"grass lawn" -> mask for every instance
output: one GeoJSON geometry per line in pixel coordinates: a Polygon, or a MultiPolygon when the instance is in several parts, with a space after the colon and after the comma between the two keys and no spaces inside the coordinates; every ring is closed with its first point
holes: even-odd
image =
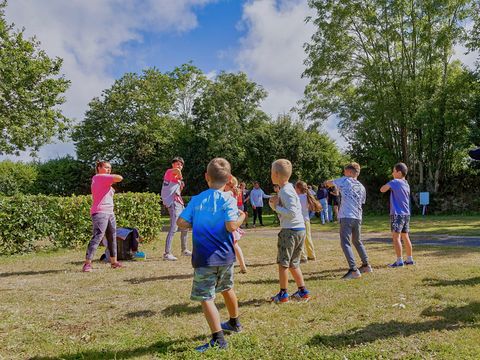
{"type": "MultiPolygon", "coordinates": [[[[192,269],[188,258],[182,257],[176,262],[163,262],[161,258],[164,235],[155,243],[144,246],[149,258],[143,262],[128,262],[126,269],[112,270],[106,264],[94,263],[94,272],[87,274],[80,272],[84,250],[66,250],[0,258],[0,359],[142,359],[163,358],[198,359],[202,358],[231,359],[478,359],[480,352],[480,248],[415,247],[416,266],[399,269],[389,269],[384,266],[395,258],[390,244],[368,243],[368,232],[388,231],[388,217],[367,217],[364,224],[366,244],[374,271],[357,280],[344,281],[339,278],[345,273],[346,262],[339,246],[336,225],[314,225],[314,239],[318,260],[302,265],[307,285],[314,297],[307,303],[270,304],[266,300],[278,291],[276,256],[276,228],[270,226],[249,230],[240,243],[250,266],[247,274],[236,274],[235,280],[244,332],[227,337],[230,346],[228,350],[201,355],[194,353],[193,348],[208,340],[209,331],[199,303],[189,301],[192,269]]],[[[478,235],[480,217],[414,218],[412,230],[430,233],[478,235]]],[[[217,302],[222,318],[228,318],[221,296],[217,302]]],[[[179,252],[179,240],[176,236],[173,247],[179,252]]],[[[295,291],[295,284],[290,281],[290,292],[295,291]]]]}

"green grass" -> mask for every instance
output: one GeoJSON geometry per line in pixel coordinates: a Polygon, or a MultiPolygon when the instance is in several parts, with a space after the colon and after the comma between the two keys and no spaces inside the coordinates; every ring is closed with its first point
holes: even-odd
{"type": "MultiPolygon", "coordinates": [[[[142,359],[163,358],[198,359],[203,358],[232,359],[478,359],[480,348],[480,268],[478,264],[480,248],[415,247],[416,266],[395,270],[384,267],[394,256],[390,244],[365,243],[375,271],[354,282],[340,280],[345,270],[345,260],[339,247],[336,225],[315,225],[314,238],[318,260],[302,265],[307,285],[314,296],[309,303],[270,304],[265,300],[279,289],[275,262],[277,229],[272,227],[250,230],[240,242],[249,266],[247,275],[236,274],[235,280],[244,332],[227,338],[231,347],[226,351],[200,355],[194,353],[193,349],[208,339],[209,331],[199,303],[189,300],[192,270],[188,259],[184,257],[173,263],[160,260],[164,238],[143,247],[149,256],[146,262],[128,262],[125,270],[111,270],[106,264],[94,263],[94,273],[86,274],[80,272],[84,249],[59,251],[0,258],[0,359],[142,359]]],[[[435,229],[472,234],[479,218],[438,218],[414,219],[415,229],[431,232],[435,229]]],[[[387,217],[367,217],[364,228],[374,232],[383,231],[387,217]]],[[[217,302],[223,320],[228,313],[219,298],[217,302]]],[[[179,252],[179,240],[176,236],[174,243],[175,250],[179,252]]]]}

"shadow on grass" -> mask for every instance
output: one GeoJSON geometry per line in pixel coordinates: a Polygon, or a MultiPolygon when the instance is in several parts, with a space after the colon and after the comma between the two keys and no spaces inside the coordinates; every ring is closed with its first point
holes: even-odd
{"type": "Polygon", "coordinates": [[[474,286],[480,284],[480,277],[472,277],[474,278],[447,280],[430,278],[426,278],[422,280],[426,285],[431,286],[474,286]]]}
{"type": "Polygon", "coordinates": [[[399,336],[405,337],[434,330],[457,330],[469,327],[480,328],[480,324],[476,324],[480,319],[480,302],[473,302],[465,306],[457,307],[453,306],[440,310],[435,310],[431,307],[424,310],[421,315],[429,317],[441,317],[438,319],[415,323],[400,322],[393,320],[386,323],[372,323],[363,328],[355,327],[343,333],[329,335],[316,335],[307,343],[312,346],[326,346],[334,348],[340,348],[359,345],[363,343],[367,343],[399,336]]]}
{"type": "Polygon", "coordinates": [[[251,264],[247,264],[247,268],[252,268],[263,267],[277,265],[277,263],[275,262],[272,262],[268,263],[260,263],[254,264],[256,263],[251,264]]]}
{"type": "Polygon", "coordinates": [[[155,315],[156,313],[155,311],[149,310],[142,310],[140,311],[130,312],[125,315],[126,318],[131,318],[129,319],[136,318],[142,318],[151,317],[155,315]]]}
{"type": "Polygon", "coordinates": [[[174,275],[167,275],[155,277],[145,278],[134,278],[123,280],[131,284],[139,284],[149,282],[157,281],[180,280],[191,279],[193,278],[193,274],[176,274],[178,275],[172,274],[174,275]]]}
{"type": "MultiPolygon", "coordinates": [[[[161,311],[162,315],[169,317],[174,316],[180,316],[186,314],[193,314],[202,313],[202,307],[200,303],[192,303],[187,302],[183,303],[171,305],[167,307],[161,311]]],[[[239,307],[253,306],[258,307],[268,303],[267,299],[252,299],[245,301],[239,301],[239,307]]],[[[217,309],[223,309],[226,305],[222,302],[216,303],[217,309]]]]}
{"type": "Polygon", "coordinates": [[[189,341],[197,341],[205,338],[205,336],[197,336],[190,339],[168,340],[155,342],[149,346],[139,347],[131,349],[115,351],[111,350],[88,350],[72,354],[64,354],[57,356],[38,356],[30,358],[30,360],[72,360],[85,359],[92,360],[96,359],[100,360],[107,359],[122,359],[135,358],[147,355],[157,355],[171,353],[179,353],[188,350],[188,347],[172,348],[172,346],[189,341]]]}
{"type": "Polygon", "coordinates": [[[38,275],[51,274],[62,273],[66,271],[67,270],[44,270],[42,271],[26,271],[18,272],[4,273],[0,273],[0,278],[14,276],[23,276],[38,275]]]}

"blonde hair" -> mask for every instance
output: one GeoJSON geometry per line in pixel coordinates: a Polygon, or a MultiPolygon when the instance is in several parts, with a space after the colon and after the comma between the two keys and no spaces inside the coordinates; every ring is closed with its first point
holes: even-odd
{"type": "Polygon", "coordinates": [[[307,182],[301,181],[300,180],[296,182],[295,187],[299,190],[301,194],[306,194],[307,198],[308,208],[311,211],[318,212],[322,210],[322,207],[319,201],[313,197],[308,188],[307,182]]]}
{"type": "Polygon", "coordinates": [[[292,165],[290,161],[286,159],[278,159],[273,162],[271,167],[272,171],[277,173],[282,177],[288,179],[289,179],[292,173],[292,165]]]}
{"type": "Polygon", "coordinates": [[[207,173],[213,185],[218,186],[222,186],[228,183],[231,175],[231,165],[226,159],[222,158],[213,158],[209,163],[207,167],[207,173]]]}
{"type": "Polygon", "coordinates": [[[239,189],[238,188],[239,183],[236,177],[232,175],[232,176],[229,182],[227,182],[226,186],[228,186],[231,190],[234,195],[237,196],[238,194],[239,189]]]}

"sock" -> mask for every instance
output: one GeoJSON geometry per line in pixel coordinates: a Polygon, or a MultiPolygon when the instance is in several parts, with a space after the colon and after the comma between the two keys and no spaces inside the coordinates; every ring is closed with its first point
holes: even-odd
{"type": "Polygon", "coordinates": [[[239,317],[235,317],[237,318],[230,318],[229,320],[229,324],[233,327],[240,327],[241,325],[239,321],[239,317]]]}
{"type": "Polygon", "coordinates": [[[409,262],[413,262],[413,256],[407,256],[407,261],[409,262]]]}
{"type": "Polygon", "coordinates": [[[298,287],[298,289],[300,292],[304,292],[306,289],[306,287],[304,286],[300,286],[302,287],[298,287]]]}
{"type": "Polygon", "coordinates": [[[287,289],[286,288],[284,289],[280,289],[280,295],[285,295],[283,294],[287,293],[287,289]]]}
{"type": "Polygon", "coordinates": [[[401,257],[397,257],[397,264],[399,264],[403,263],[403,258],[401,257]]]}
{"type": "Polygon", "coordinates": [[[221,344],[226,342],[226,339],[225,341],[223,330],[220,331],[215,333],[212,333],[212,339],[213,341],[221,344]]]}

